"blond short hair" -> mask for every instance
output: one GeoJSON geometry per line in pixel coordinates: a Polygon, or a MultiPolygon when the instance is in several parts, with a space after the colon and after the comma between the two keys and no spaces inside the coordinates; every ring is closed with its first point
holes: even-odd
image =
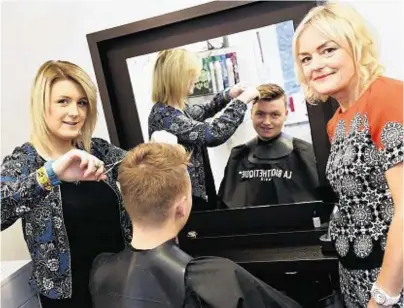
{"type": "Polygon", "coordinates": [[[56,81],[63,80],[70,80],[78,84],[83,90],[89,103],[87,117],[81,131],[81,135],[71,142],[75,145],[82,145],[86,151],[90,151],[91,139],[97,120],[97,91],[95,85],[85,71],[75,64],[65,61],[46,61],[39,69],[37,73],[31,90],[30,109],[31,135],[31,140],[34,145],[39,144],[45,149],[49,150],[50,139],[49,138],[51,133],[48,128],[46,122],[46,111],[49,106],[51,88],[56,81]]]}
{"type": "Polygon", "coordinates": [[[202,68],[201,63],[201,59],[195,54],[187,50],[178,48],[179,49],[170,49],[159,52],[154,66],[152,80],[152,101],[155,103],[159,102],[165,104],[175,107],[184,108],[185,100],[189,93],[188,93],[191,81],[199,76],[202,68]]]}
{"type": "Polygon", "coordinates": [[[283,99],[285,103],[285,107],[287,107],[287,104],[285,92],[283,88],[276,84],[269,83],[267,84],[263,84],[258,86],[257,89],[260,94],[260,99],[256,102],[261,101],[271,101],[283,98],[283,99]]]}
{"type": "Polygon", "coordinates": [[[293,42],[293,52],[295,64],[295,69],[298,81],[303,88],[306,98],[310,103],[314,103],[318,101],[326,101],[328,97],[316,93],[309,85],[304,76],[302,66],[298,56],[299,52],[299,39],[306,28],[312,27],[348,51],[355,63],[356,73],[359,78],[359,88],[362,92],[368,87],[371,82],[383,73],[383,68],[379,63],[375,41],[363,17],[352,7],[346,4],[338,3],[330,3],[312,8],[298,26],[295,32],[293,42]]]}
{"type": "Polygon", "coordinates": [[[146,226],[161,226],[168,218],[173,205],[178,197],[182,194],[186,194],[190,184],[186,167],[188,167],[190,156],[181,145],[176,144],[158,143],[145,143],[137,146],[128,153],[120,166],[118,174],[118,180],[126,209],[133,222],[146,226]]]}

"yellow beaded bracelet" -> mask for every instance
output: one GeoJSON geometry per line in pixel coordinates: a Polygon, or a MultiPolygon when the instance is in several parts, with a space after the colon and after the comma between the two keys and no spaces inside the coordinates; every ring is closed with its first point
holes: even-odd
{"type": "Polygon", "coordinates": [[[36,177],[39,184],[46,190],[51,190],[52,188],[52,186],[50,182],[49,178],[44,167],[39,168],[37,171],[36,177]]]}

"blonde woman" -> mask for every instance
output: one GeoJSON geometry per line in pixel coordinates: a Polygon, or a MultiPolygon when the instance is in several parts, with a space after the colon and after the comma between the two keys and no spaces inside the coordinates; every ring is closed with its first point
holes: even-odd
{"type": "Polygon", "coordinates": [[[164,130],[176,136],[179,143],[192,153],[190,165],[188,169],[191,178],[193,201],[193,210],[211,209],[216,207],[216,194],[207,151],[207,147],[213,147],[224,143],[231,137],[242,122],[249,102],[253,101],[259,97],[259,93],[256,88],[248,87],[238,84],[216,95],[211,102],[190,105],[185,102],[187,96],[193,93],[194,86],[201,73],[201,60],[194,54],[184,49],[171,49],[160,52],[154,66],[152,86],[152,98],[154,105],[149,116],[149,137],[156,131],[164,130]],[[210,122],[204,120],[214,117],[219,111],[223,111],[221,115],[216,117],[210,122]]]}
{"type": "Polygon", "coordinates": [[[97,118],[96,88],[86,73],[77,65],[63,61],[48,61],[40,67],[34,82],[31,95],[31,114],[32,140],[16,148],[11,155],[5,157],[2,163],[1,178],[1,230],[5,230],[18,219],[22,219],[23,231],[33,263],[33,271],[30,282],[31,286],[39,293],[41,303],[43,308],[54,307],[92,307],[88,286],[90,268],[93,260],[99,253],[110,251],[120,252],[131,239],[131,223],[124,209],[119,191],[116,184],[117,170],[105,173],[104,165],[112,164],[122,159],[126,152],[101,139],[91,138],[97,118]]]}
{"type": "Polygon", "coordinates": [[[328,179],[339,197],[338,212],[331,223],[331,236],[340,260],[340,276],[341,290],[347,307],[363,308],[370,307],[403,307],[402,289],[403,285],[403,121],[403,82],[382,76],[382,68],[378,61],[375,43],[362,17],[352,8],[344,4],[328,4],[312,9],[296,29],[294,40],[294,54],[297,74],[309,102],[321,102],[332,96],[338,101],[340,106],[326,127],[331,143],[331,150],[326,170],[328,179]]]}

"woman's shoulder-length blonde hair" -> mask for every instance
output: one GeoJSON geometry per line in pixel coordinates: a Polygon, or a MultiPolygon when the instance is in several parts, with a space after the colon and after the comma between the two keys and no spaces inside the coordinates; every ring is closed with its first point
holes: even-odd
{"type": "Polygon", "coordinates": [[[50,138],[50,132],[46,123],[46,115],[50,102],[50,94],[52,86],[56,81],[63,80],[70,80],[78,84],[83,90],[88,101],[88,110],[84,125],[81,130],[81,134],[74,140],[72,140],[73,145],[83,147],[86,151],[90,151],[91,143],[91,139],[97,120],[97,92],[96,87],[89,76],[82,68],[77,65],[67,61],[46,61],[39,69],[37,73],[31,90],[30,109],[31,133],[31,142],[35,145],[41,145],[45,150],[49,150],[50,138]]]}
{"type": "Polygon", "coordinates": [[[326,101],[328,97],[323,96],[317,93],[311,88],[304,76],[301,63],[299,57],[299,40],[302,34],[307,28],[312,27],[343,48],[350,54],[354,62],[359,84],[359,88],[361,92],[365,90],[371,82],[383,73],[383,68],[379,61],[375,41],[364,19],[354,8],[349,5],[340,3],[330,3],[312,8],[301,22],[294,33],[293,44],[293,53],[295,65],[295,69],[298,81],[302,87],[308,102],[313,103],[320,101],[326,101]]]}
{"type": "Polygon", "coordinates": [[[194,53],[182,48],[178,48],[161,51],[159,52],[154,66],[152,78],[152,100],[154,104],[158,102],[183,109],[186,97],[189,95],[189,90],[192,80],[199,77],[202,68],[201,63],[201,59],[194,53]]]}

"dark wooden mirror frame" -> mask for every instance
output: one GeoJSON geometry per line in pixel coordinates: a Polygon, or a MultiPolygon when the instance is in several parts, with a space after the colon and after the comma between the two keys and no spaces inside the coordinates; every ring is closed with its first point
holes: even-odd
{"type": "MultiPolygon", "coordinates": [[[[86,35],[91,55],[110,138],[112,143],[125,149],[129,149],[144,142],[137,111],[127,63],[127,59],[161,50],[198,42],[217,37],[274,24],[288,20],[293,20],[295,28],[309,10],[320,1],[216,1],[160,16],[135,22],[93,33],[86,35]]],[[[320,183],[324,187],[328,186],[325,176],[325,167],[329,151],[329,143],[326,132],[326,123],[333,113],[336,106],[335,102],[331,104],[324,104],[308,107],[312,138],[319,170],[320,183]]]]}

